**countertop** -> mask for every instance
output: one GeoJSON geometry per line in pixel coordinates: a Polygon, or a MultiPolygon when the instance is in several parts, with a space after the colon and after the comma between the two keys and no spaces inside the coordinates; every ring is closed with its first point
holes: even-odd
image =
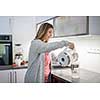
{"type": "Polygon", "coordinates": [[[25,65],[23,65],[14,67],[10,65],[6,66],[8,65],[4,66],[0,65],[0,70],[9,70],[20,69],[24,69],[29,67],[25,65]]]}
{"type": "Polygon", "coordinates": [[[53,67],[52,65],[52,69],[51,73],[56,76],[66,81],[73,83],[100,83],[100,73],[93,72],[85,69],[80,68],[79,70],[80,70],[79,74],[80,78],[72,78],[72,76],[71,69],[69,68],[63,68],[57,67],[59,68],[53,68],[53,67]]]}
{"type": "MultiPolygon", "coordinates": [[[[66,81],[66,82],[77,83],[100,83],[100,73],[93,72],[85,69],[80,68],[80,75],[79,73],[80,78],[72,78],[72,76],[71,69],[69,68],[62,68],[60,67],[54,68],[52,64],[52,66],[51,73],[56,76],[66,81]]],[[[14,67],[9,65],[10,66],[0,66],[0,71],[3,70],[8,70],[21,69],[25,69],[29,67],[24,65],[17,67],[19,66],[14,67]]]]}

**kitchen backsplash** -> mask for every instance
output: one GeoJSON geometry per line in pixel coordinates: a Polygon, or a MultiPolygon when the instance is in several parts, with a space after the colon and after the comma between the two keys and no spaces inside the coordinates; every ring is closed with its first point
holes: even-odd
{"type": "MultiPolygon", "coordinates": [[[[78,51],[79,57],[80,68],[82,68],[96,72],[99,72],[100,74],[100,66],[99,68],[100,64],[100,43],[99,45],[100,41],[100,36],[96,35],[83,35],[85,36],[80,36],[76,37],[78,36],[69,37],[55,38],[51,38],[49,42],[53,42],[57,41],[66,40],[73,42],[74,42],[76,49],[77,53],[78,51]]],[[[24,43],[22,43],[23,50],[24,60],[28,60],[28,57],[29,49],[31,41],[24,43]]],[[[62,47],[62,49],[58,49],[52,52],[57,56],[63,49],[62,47]]]]}
{"type": "MultiPolygon", "coordinates": [[[[76,37],[78,36],[74,37],[76,36],[70,37],[55,38],[53,38],[49,41],[51,42],[63,40],[67,40],[75,43],[76,51],[77,51],[79,55],[79,59],[80,67],[82,68],[86,68],[84,69],[90,70],[95,72],[99,72],[100,74],[100,36],[98,35],[83,35],[85,36],[80,36],[76,37]]],[[[56,50],[52,53],[55,53],[55,55],[58,55],[59,53],[62,49],[57,49],[59,50],[56,50]]]]}

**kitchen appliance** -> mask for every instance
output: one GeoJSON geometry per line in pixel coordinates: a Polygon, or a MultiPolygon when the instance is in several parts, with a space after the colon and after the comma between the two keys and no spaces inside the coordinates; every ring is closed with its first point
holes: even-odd
{"type": "Polygon", "coordinates": [[[72,63],[76,63],[74,62],[78,61],[78,52],[77,54],[76,50],[73,50],[69,48],[65,48],[58,56],[58,61],[60,65],[64,67],[65,66],[70,66],[74,64],[72,63]]]}
{"type": "Polygon", "coordinates": [[[21,64],[23,61],[23,52],[22,45],[20,44],[15,44],[15,56],[14,61],[17,66],[21,66],[21,64]]]}
{"type": "Polygon", "coordinates": [[[5,35],[1,34],[0,35],[0,65],[12,65],[12,61],[13,63],[12,58],[12,35],[8,35],[4,34],[5,35]]]}
{"type": "Polygon", "coordinates": [[[58,56],[58,60],[59,64],[63,67],[66,67],[71,69],[72,77],[72,79],[79,78],[80,74],[79,76],[79,65],[78,58],[78,54],[74,48],[74,50],[67,48],[65,48],[58,56]]]}

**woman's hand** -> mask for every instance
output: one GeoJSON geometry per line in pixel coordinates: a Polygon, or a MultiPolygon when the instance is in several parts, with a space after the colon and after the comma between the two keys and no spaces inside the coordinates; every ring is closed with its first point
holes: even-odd
{"type": "Polygon", "coordinates": [[[69,41],[68,46],[70,49],[74,49],[75,48],[74,43],[70,42],[69,41]]]}

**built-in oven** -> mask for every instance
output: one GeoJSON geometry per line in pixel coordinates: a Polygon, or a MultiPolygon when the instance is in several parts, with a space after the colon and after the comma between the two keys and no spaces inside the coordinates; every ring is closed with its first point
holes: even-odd
{"type": "Polygon", "coordinates": [[[12,35],[0,35],[0,65],[11,65],[13,61],[11,60],[13,60],[12,57],[12,35]]]}

